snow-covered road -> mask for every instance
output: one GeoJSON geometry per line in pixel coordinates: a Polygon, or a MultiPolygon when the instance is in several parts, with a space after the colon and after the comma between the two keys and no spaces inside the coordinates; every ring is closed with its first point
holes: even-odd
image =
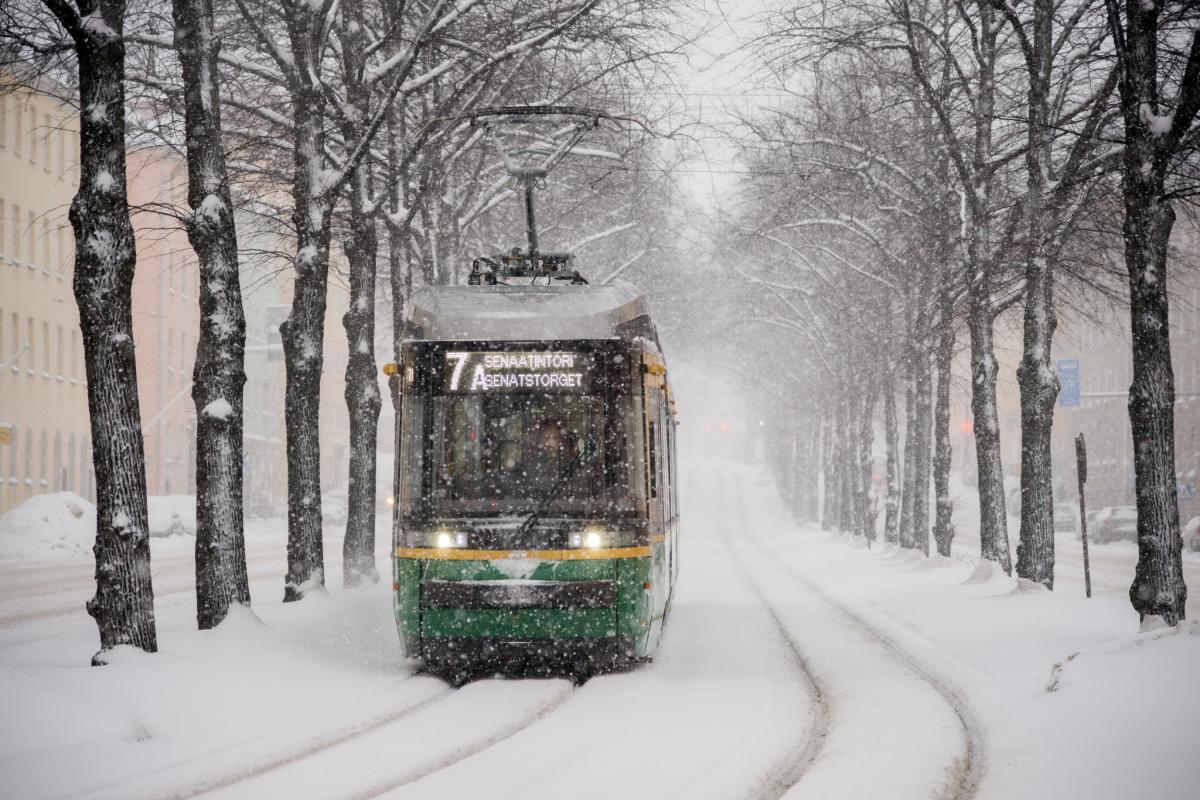
{"type": "MultiPolygon", "coordinates": [[[[1175,763],[1178,753],[1136,749],[1128,733],[1104,730],[1093,687],[1111,692],[1113,719],[1129,728],[1145,713],[1166,729],[1200,710],[1195,689],[1147,709],[1145,692],[1129,703],[1102,668],[1173,646],[1194,654],[1196,636],[1124,641],[1128,604],[1016,591],[1004,576],[973,575],[970,561],[926,560],[799,528],[787,518],[772,484],[758,469],[729,461],[693,459],[684,463],[682,568],[664,645],[654,663],[575,686],[564,680],[482,680],[457,691],[399,661],[387,585],[340,591],[335,537],[330,537],[331,593],[288,605],[281,604],[282,531],[259,531],[249,546],[255,616],[239,614],[215,632],[195,632],[188,560],[180,543],[160,545],[154,562],[161,652],[153,657],[130,651],[102,670],[85,666],[95,644],[94,626],[81,609],[92,578],[84,563],[0,568],[0,699],[12,720],[0,738],[0,795],[25,798],[512,797],[859,798],[1058,797],[1087,785],[1089,797],[1121,796],[1129,787],[1103,771],[1121,757],[1175,763]],[[1053,694],[1046,687],[1054,662],[1088,646],[1101,649],[1063,668],[1053,694]],[[1092,749],[1068,745],[1073,736],[1092,749]]],[[[1182,770],[1158,770],[1158,797],[1180,797],[1182,770]]],[[[386,520],[380,520],[380,566],[387,565],[386,520]]]]}

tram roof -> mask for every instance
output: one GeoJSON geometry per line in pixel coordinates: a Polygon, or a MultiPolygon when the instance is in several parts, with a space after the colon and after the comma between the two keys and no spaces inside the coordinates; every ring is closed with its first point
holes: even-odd
{"type": "Polygon", "coordinates": [[[409,338],[447,341],[599,339],[640,336],[655,346],[657,337],[649,320],[648,310],[644,297],[630,284],[621,281],[603,285],[549,285],[447,286],[427,287],[417,290],[409,302],[407,316],[409,338]]]}

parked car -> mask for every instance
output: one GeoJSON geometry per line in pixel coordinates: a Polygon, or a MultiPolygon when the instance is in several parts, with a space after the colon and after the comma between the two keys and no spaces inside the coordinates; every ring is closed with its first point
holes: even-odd
{"type": "Polygon", "coordinates": [[[1184,525],[1182,530],[1183,544],[1185,549],[1193,551],[1200,551],[1200,515],[1192,518],[1184,525]]]}
{"type": "Polygon", "coordinates": [[[1097,543],[1105,543],[1120,540],[1136,541],[1137,533],[1137,511],[1135,506],[1122,505],[1105,507],[1099,510],[1093,523],[1094,527],[1089,528],[1089,538],[1097,543]]]}
{"type": "Polygon", "coordinates": [[[1078,508],[1075,504],[1069,503],[1054,503],[1054,532],[1066,532],[1079,534],[1080,529],[1078,512],[1078,508]]]}
{"type": "Polygon", "coordinates": [[[323,495],[321,501],[322,522],[326,525],[345,525],[348,515],[348,499],[343,495],[323,495]]]}

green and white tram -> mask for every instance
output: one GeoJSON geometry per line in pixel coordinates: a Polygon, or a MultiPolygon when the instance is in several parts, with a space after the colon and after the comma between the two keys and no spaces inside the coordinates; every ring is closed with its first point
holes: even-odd
{"type": "Polygon", "coordinates": [[[678,567],[678,519],[674,405],[665,362],[643,298],[627,285],[572,285],[487,285],[427,288],[414,294],[408,308],[407,331],[392,386],[400,395],[394,526],[394,602],[403,653],[453,677],[513,668],[588,674],[650,657],[660,643],[678,567]]]}

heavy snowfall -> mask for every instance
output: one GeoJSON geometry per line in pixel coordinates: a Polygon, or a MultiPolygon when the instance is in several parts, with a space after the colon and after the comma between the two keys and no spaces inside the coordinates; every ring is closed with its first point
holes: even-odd
{"type": "Polygon", "coordinates": [[[0,709],[0,798],[86,798],[1195,798],[1200,684],[1200,211],[1200,7],[1170,0],[265,0],[0,0],[0,709]]]}

